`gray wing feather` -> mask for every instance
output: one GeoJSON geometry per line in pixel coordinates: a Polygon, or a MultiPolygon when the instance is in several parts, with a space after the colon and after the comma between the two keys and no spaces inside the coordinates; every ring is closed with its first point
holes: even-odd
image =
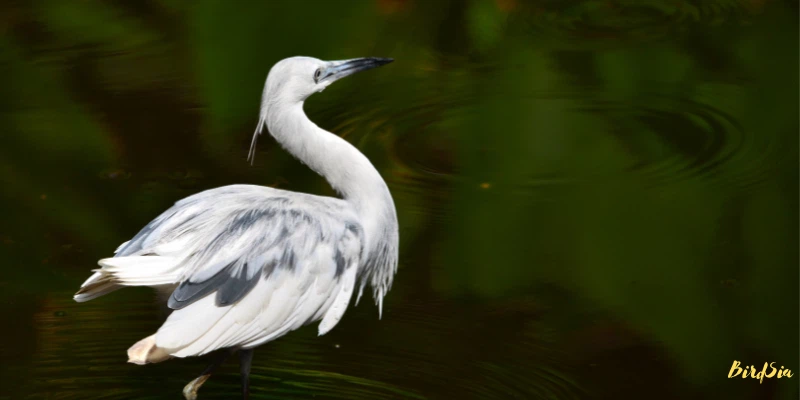
{"type": "Polygon", "coordinates": [[[168,301],[168,307],[172,309],[181,309],[206,296],[216,291],[215,305],[220,306],[226,306],[235,303],[249,293],[258,281],[258,274],[254,273],[248,273],[248,263],[238,268],[235,264],[231,264],[222,269],[213,276],[205,281],[195,282],[188,280],[182,282],[173,292],[168,301]]]}

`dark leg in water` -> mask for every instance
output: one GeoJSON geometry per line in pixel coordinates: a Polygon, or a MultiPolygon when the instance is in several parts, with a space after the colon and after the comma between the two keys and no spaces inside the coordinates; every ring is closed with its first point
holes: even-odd
{"type": "Polygon", "coordinates": [[[249,398],[249,378],[254,352],[253,348],[246,350],[242,349],[240,352],[240,368],[242,383],[242,389],[243,399],[246,400],[249,398]]]}
{"type": "Polygon", "coordinates": [[[201,374],[201,375],[186,385],[183,390],[183,394],[186,400],[197,400],[197,392],[202,385],[206,382],[211,375],[234,351],[233,349],[223,349],[217,354],[215,354],[212,362],[201,374]]]}

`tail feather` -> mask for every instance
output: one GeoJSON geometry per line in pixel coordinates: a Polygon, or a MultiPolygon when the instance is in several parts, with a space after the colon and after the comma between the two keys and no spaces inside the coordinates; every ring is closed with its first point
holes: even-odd
{"type": "Polygon", "coordinates": [[[118,257],[103,259],[98,262],[101,267],[82,285],[80,290],[74,295],[74,301],[85,302],[104,295],[126,286],[153,286],[170,285],[176,283],[180,276],[179,262],[175,257],[152,256],[131,256],[129,257],[118,257]]]}
{"type": "Polygon", "coordinates": [[[107,280],[99,282],[96,282],[81,288],[74,296],[74,300],[77,302],[85,302],[115,291],[123,287],[107,280]]]}

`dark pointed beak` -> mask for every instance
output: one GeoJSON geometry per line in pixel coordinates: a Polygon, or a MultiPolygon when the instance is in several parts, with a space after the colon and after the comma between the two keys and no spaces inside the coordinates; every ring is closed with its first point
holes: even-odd
{"type": "Polygon", "coordinates": [[[339,61],[332,61],[329,66],[324,69],[317,81],[318,82],[328,81],[332,82],[359,72],[379,67],[395,61],[393,59],[389,58],[365,57],[367,58],[361,58],[339,61]]]}

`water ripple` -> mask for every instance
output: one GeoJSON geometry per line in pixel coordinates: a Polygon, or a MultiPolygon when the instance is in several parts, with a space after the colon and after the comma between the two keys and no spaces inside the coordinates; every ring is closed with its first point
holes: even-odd
{"type": "Polygon", "coordinates": [[[634,103],[607,101],[586,105],[584,110],[605,116],[611,120],[615,127],[613,133],[637,161],[628,169],[650,185],[662,185],[689,179],[699,180],[722,187],[746,187],[757,183],[767,178],[776,164],[772,156],[775,144],[756,137],[753,132],[747,130],[731,115],[723,110],[696,100],[654,94],[643,97],[634,103]]]}
{"type": "MultiPolygon", "coordinates": [[[[580,390],[566,377],[551,343],[539,337],[538,317],[528,305],[509,307],[504,305],[468,307],[449,301],[418,296],[391,307],[391,317],[377,322],[373,309],[354,309],[337,329],[324,337],[318,337],[314,329],[301,330],[258,349],[251,379],[253,398],[388,399],[431,399],[462,398],[467,399],[556,397],[565,399],[576,398],[580,390]],[[408,336],[397,332],[414,332],[408,336]]],[[[161,318],[149,295],[140,291],[82,304],[73,303],[67,292],[54,294],[45,300],[35,316],[37,330],[36,351],[31,355],[30,398],[65,399],[152,399],[178,396],[183,386],[209,362],[206,357],[181,359],[142,367],[126,363],[125,351],[129,345],[158,328],[161,318]]],[[[231,360],[201,390],[201,399],[227,399],[239,390],[238,369],[231,360]]]]}

